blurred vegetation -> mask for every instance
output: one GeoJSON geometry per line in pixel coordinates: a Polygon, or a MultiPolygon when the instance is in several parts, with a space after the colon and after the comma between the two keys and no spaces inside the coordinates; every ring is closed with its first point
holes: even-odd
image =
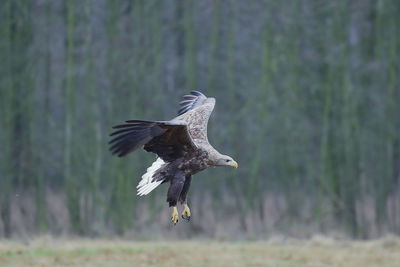
{"type": "Polygon", "coordinates": [[[243,241],[239,242],[191,241],[135,242],[118,240],[56,239],[41,238],[32,240],[27,246],[13,241],[0,243],[0,260],[2,264],[10,267],[29,266],[97,266],[133,266],[155,266],[170,267],[189,266],[193,267],[200,266],[222,267],[239,266],[267,266],[282,267],[293,266],[304,267],[313,266],[374,267],[378,266],[385,267],[397,267],[400,260],[400,242],[398,238],[388,237],[379,240],[359,242],[353,241],[340,241],[326,238],[314,237],[311,241],[289,239],[283,240],[274,240],[254,242],[243,241]]]}
{"type": "Polygon", "coordinates": [[[239,170],[223,168],[207,170],[194,179],[189,196],[194,209],[193,223],[182,227],[178,236],[195,236],[263,238],[275,232],[297,236],[336,232],[360,238],[376,237],[386,232],[400,234],[400,1],[366,0],[236,1],[228,0],[182,1],[73,0],[65,1],[35,0],[2,0],[0,7],[0,236],[22,235],[39,233],[95,235],[131,233],[142,238],[147,228],[155,237],[169,233],[164,190],[160,189],[151,196],[141,199],[136,196],[135,187],[141,175],[155,157],[141,150],[123,159],[113,158],[106,149],[110,127],[127,119],[168,120],[176,115],[178,98],[192,89],[217,98],[217,105],[210,122],[209,138],[218,150],[235,158],[239,163],[239,170]]]}

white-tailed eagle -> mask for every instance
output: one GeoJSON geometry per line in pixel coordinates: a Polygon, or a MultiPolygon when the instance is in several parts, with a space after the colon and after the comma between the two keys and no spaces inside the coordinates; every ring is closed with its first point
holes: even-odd
{"type": "Polygon", "coordinates": [[[159,185],[166,182],[170,183],[167,196],[167,201],[172,209],[171,221],[176,224],[179,218],[176,205],[178,200],[184,207],[181,217],[189,221],[191,214],[186,199],[191,181],[192,175],[211,166],[229,166],[237,168],[238,164],[229,156],[221,154],[209,144],[207,136],[207,124],[215,105],[215,99],[207,97],[199,91],[192,91],[189,95],[185,95],[180,103],[180,107],[177,117],[169,121],[155,121],[129,120],[124,124],[114,126],[115,131],[110,135],[114,138],[109,142],[111,152],[120,157],[124,156],[142,146],[146,151],[157,154],[157,160],[146,171],[137,187],[139,196],[148,194],[159,185]]]}

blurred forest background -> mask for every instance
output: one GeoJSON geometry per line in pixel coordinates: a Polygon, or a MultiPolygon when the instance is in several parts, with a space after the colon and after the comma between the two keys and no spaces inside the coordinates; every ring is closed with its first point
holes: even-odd
{"type": "Polygon", "coordinates": [[[400,234],[400,0],[357,0],[243,1],[221,0],[183,1],[76,0],[62,1],[40,0],[1,0],[0,8],[0,237],[20,237],[50,233],[55,235],[128,236],[139,239],[203,237],[225,239],[237,238],[258,239],[278,235],[307,237],[315,233],[336,234],[358,238],[373,238],[388,233],[400,234]],[[200,90],[218,101],[209,125],[209,139],[218,150],[236,158],[240,169],[212,168],[194,177],[189,195],[193,216],[190,223],[180,221],[174,228],[170,223],[165,184],[148,197],[136,197],[136,186],[141,176],[154,159],[154,155],[140,151],[121,159],[110,155],[107,144],[112,126],[128,119],[168,120],[176,115],[180,97],[191,90],[200,90]]]}

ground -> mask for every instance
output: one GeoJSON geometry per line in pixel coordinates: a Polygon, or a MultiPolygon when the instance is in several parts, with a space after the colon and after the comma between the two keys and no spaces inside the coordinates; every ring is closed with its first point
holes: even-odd
{"type": "Polygon", "coordinates": [[[344,267],[353,267],[357,266],[364,267],[376,266],[383,267],[400,267],[400,241],[395,238],[388,238],[376,241],[363,242],[359,241],[335,241],[325,238],[316,238],[306,241],[280,239],[260,242],[254,241],[221,242],[204,240],[198,241],[154,241],[139,242],[115,240],[68,240],[45,238],[42,238],[23,243],[14,241],[0,241],[0,266],[111,266],[223,266],[245,266],[300,267],[304,266],[311,267],[327,266],[344,267]]]}

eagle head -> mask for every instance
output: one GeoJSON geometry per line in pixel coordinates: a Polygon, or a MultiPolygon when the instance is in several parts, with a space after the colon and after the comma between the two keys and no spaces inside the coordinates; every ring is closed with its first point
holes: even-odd
{"type": "Polygon", "coordinates": [[[238,163],[229,156],[225,155],[221,155],[218,159],[215,165],[216,166],[230,166],[236,168],[238,168],[238,163]]]}

